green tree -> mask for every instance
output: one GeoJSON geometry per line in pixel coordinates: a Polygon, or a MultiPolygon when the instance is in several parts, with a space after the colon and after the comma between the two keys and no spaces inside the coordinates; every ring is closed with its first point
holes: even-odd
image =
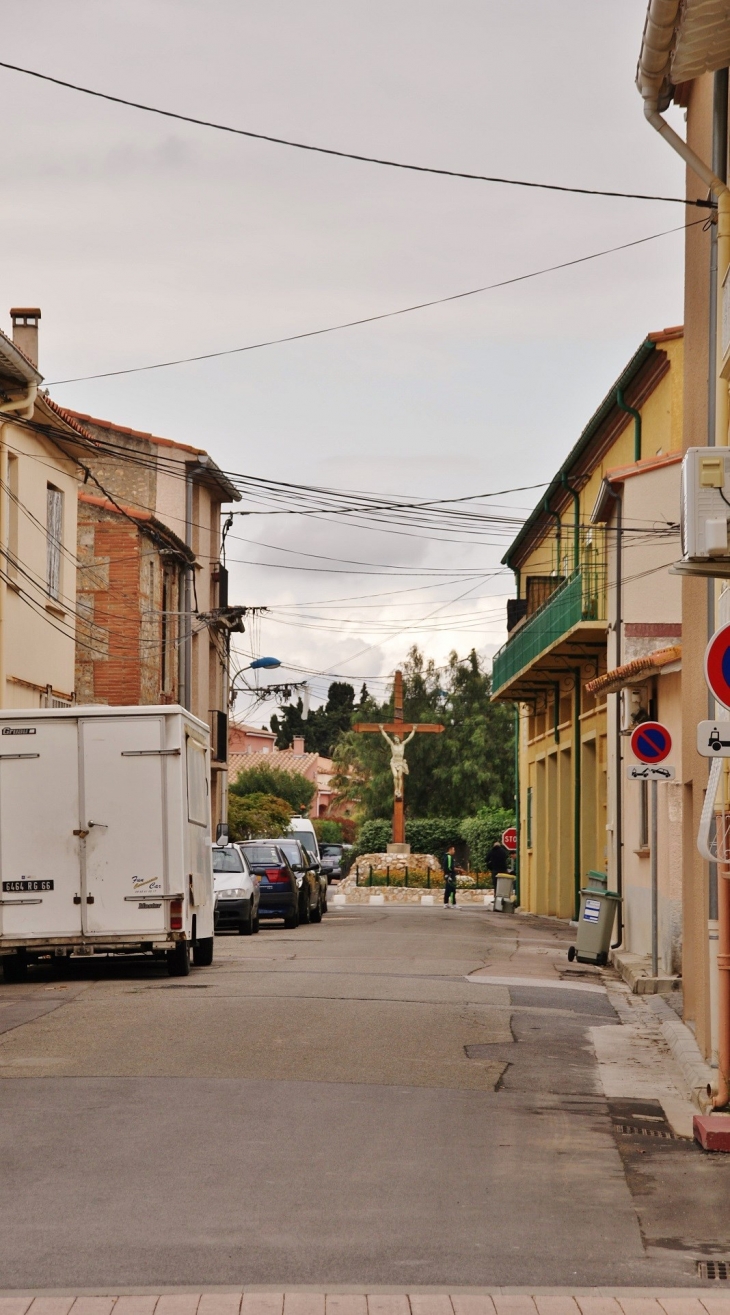
{"type": "Polygon", "coordinates": [[[296,704],[287,705],[271,718],[271,729],[277,733],[276,747],[283,749],[291,747],[294,736],[303,736],[306,752],[316,752],[326,757],[330,757],[341,734],[350,729],[356,707],[354,687],[346,682],[333,682],[329,687],[326,705],[310,712],[306,720],[303,715],[303,704],[300,698],[296,704]]]}
{"type": "Polygon", "coordinates": [[[260,838],[278,837],[286,833],[290,823],[291,807],[287,801],[270,794],[257,792],[243,796],[233,793],[229,793],[228,806],[228,820],[230,837],[234,840],[242,840],[260,838]]]}
{"type": "MultiPolygon", "coordinates": [[[[442,817],[460,819],[474,815],[482,808],[511,808],[514,800],[513,741],[513,714],[511,708],[491,702],[491,679],[474,650],[463,660],[452,652],[446,668],[439,670],[414,647],[404,665],[404,719],[413,722],[441,722],[446,731],[439,735],[416,735],[407,748],[408,774],[405,787],[406,815],[411,818],[442,817]]],[[[380,736],[349,731],[342,734],[335,750],[336,773],[332,784],[342,798],[358,799],[363,819],[391,817],[393,792],[388,749],[380,736]]],[[[380,706],[367,693],[357,709],[358,720],[381,722],[393,719],[392,698],[380,706]]]]}
{"type": "Polygon", "coordinates": [[[290,808],[290,812],[305,813],[308,809],[317,788],[314,783],[299,773],[285,771],[277,767],[261,765],[247,769],[243,769],[230,787],[230,792],[241,797],[256,794],[273,796],[286,801],[290,808]]]}

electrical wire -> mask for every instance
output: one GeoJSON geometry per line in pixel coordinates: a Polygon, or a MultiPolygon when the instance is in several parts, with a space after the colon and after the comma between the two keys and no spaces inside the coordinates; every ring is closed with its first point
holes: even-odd
{"type": "Polygon", "coordinates": [[[100,91],[31,69],[0,60],[0,67],[86,95],[162,117],[234,135],[309,152],[402,170],[489,183],[589,196],[657,201],[712,209],[716,203],[708,199],[687,200],[686,198],[586,188],[485,175],[409,163],[330,148],[235,127],[165,109],[100,91]]]}
{"type": "Polygon", "coordinates": [[[385,312],[348,321],[325,327],[252,343],[236,348],[203,353],[182,358],[177,358],[146,365],[99,372],[83,376],[76,376],[48,382],[47,387],[57,387],[74,383],[129,375],[230,356],[325,335],[393,318],[472,297],[487,292],[497,290],[633,248],[706,222],[702,219],[596,252],[486,285],[385,312]]]}

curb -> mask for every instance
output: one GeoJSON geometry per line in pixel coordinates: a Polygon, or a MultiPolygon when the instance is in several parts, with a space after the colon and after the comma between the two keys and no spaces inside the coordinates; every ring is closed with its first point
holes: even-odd
{"type": "Polygon", "coordinates": [[[708,1085],[712,1091],[715,1086],[715,1073],[705,1060],[690,1029],[676,1016],[671,1008],[660,996],[656,996],[651,1002],[650,1008],[659,1016],[661,1031],[689,1087],[692,1100],[703,1113],[711,1108],[711,1098],[708,1094],[708,1085]]]}

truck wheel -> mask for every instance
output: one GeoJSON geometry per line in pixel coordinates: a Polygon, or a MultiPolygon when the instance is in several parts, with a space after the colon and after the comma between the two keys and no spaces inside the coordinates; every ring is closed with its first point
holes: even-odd
{"type": "Polygon", "coordinates": [[[193,946],[193,962],[195,966],[204,967],[210,966],[213,962],[214,942],[214,937],[206,937],[196,941],[193,946]]]}
{"type": "Polygon", "coordinates": [[[9,983],[21,982],[26,980],[28,964],[25,949],[15,951],[12,955],[4,956],[2,960],[4,980],[9,983]]]}
{"type": "Polygon", "coordinates": [[[190,959],[189,946],[188,942],[177,942],[174,948],[167,952],[168,973],[172,976],[185,976],[190,974],[190,959]]]}

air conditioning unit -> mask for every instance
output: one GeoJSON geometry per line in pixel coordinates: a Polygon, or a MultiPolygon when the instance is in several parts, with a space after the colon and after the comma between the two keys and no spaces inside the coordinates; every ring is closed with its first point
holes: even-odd
{"type": "Polygon", "coordinates": [[[630,735],[638,724],[649,719],[649,690],[646,684],[642,685],[625,687],[620,691],[621,709],[621,734],[630,735]]]}
{"type": "Polygon", "coordinates": [[[683,559],[687,561],[705,561],[709,559],[730,558],[730,541],[728,527],[730,515],[730,449],[714,447],[688,448],[682,466],[681,527],[683,559]]]}

